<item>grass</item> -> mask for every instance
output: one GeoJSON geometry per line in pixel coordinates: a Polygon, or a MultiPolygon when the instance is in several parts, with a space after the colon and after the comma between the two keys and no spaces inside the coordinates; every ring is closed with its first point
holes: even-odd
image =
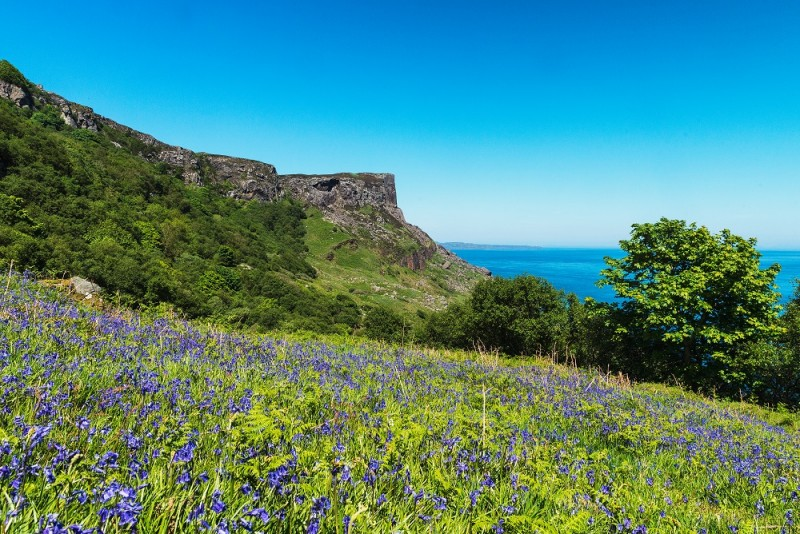
{"type": "MultiPolygon", "coordinates": [[[[467,286],[475,282],[482,276],[462,269],[460,265],[453,265],[449,271],[441,268],[445,260],[437,255],[428,264],[425,270],[419,272],[397,265],[389,258],[382,257],[380,250],[375,249],[372,239],[360,238],[341,229],[323,218],[318,210],[309,207],[306,221],[306,244],[310,250],[307,259],[318,272],[318,277],[315,283],[319,288],[329,292],[350,294],[359,304],[379,304],[407,316],[412,316],[418,309],[442,309],[448,303],[463,297],[463,293],[447,286],[447,281],[463,277],[467,286]]],[[[396,242],[403,243],[399,237],[396,242]]]]}
{"type": "Polygon", "coordinates": [[[519,363],[484,354],[425,352],[343,338],[309,341],[248,336],[163,318],[88,309],[20,276],[12,275],[0,306],[0,532],[170,532],[733,532],[792,532],[800,482],[798,421],[789,413],[782,428],[765,421],[774,413],[746,405],[720,404],[671,387],[630,384],[622,377],[586,372],[540,360],[519,363]]]}

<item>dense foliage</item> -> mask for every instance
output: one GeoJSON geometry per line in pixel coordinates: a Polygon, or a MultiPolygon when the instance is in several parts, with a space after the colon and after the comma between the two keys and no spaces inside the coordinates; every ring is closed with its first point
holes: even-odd
{"type": "Polygon", "coordinates": [[[654,224],[634,224],[631,239],[620,242],[626,256],[620,259],[607,258],[608,268],[602,271],[601,284],[614,286],[618,299],[613,303],[589,302],[581,304],[575,296],[555,290],[547,281],[530,276],[482,281],[475,287],[467,300],[428,316],[417,337],[428,345],[495,350],[514,356],[541,354],[580,365],[623,372],[635,380],[674,382],[708,393],[798,409],[800,403],[800,292],[780,317],[774,280],[779,268],[777,264],[761,270],[754,240],[745,240],[726,231],[714,236],[705,228],[663,218],[654,224]]]}
{"type": "Polygon", "coordinates": [[[419,334],[421,339],[429,343],[467,349],[477,348],[500,351],[507,354],[520,355],[550,354],[564,352],[569,345],[572,332],[570,324],[574,312],[580,305],[562,291],[557,290],[546,280],[532,276],[521,276],[513,279],[495,278],[483,280],[475,286],[466,302],[452,305],[442,312],[431,314],[419,334]]]}
{"type": "Polygon", "coordinates": [[[746,415],[674,391],[634,388],[605,376],[538,364],[507,366],[394,349],[287,342],[204,329],[188,324],[118,312],[107,314],[76,308],[17,276],[9,278],[0,303],[0,499],[0,529],[4,532],[214,532],[636,532],[790,532],[794,527],[800,487],[800,435],[746,415]]]}
{"type": "Polygon", "coordinates": [[[776,339],[752,341],[736,349],[730,374],[737,379],[743,395],[755,401],[774,405],[778,404],[795,408],[800,407],[800,284],[797,285],[793,300],[787,305],[787,309],[778,322],[781,332],[776,339]]]}
{"type": "Polygon", "coordinates": [[[138,140],[109,127],[97,132],[66,127],[56,109],[49,105],[35,111],[21,110],[0,98],[0,262],[30,269],[50,277],[78,275],[94,280],[118,301],[144,307],[166,303],[193,317],[212,317],[215,321],[260,329],[304,329],[325,332],[350,332],[362,326],[362,312],[348,295],[324,294],[302,283],[316,275],[306,259],[303,207],[289,201],[271,203],[235,201],[211,187],[185,186],[178,169],[162,164],[153,164],[131,154],[138,140]]]}
{"type": "Polygon", "coordinates": [[[759,262],[760,254],[755,248],[755,240],[746,240],[725,230],[714,236],[706,228],[676,220],[662,219],[654,224],[634,224],[630,239],[621,241],[619,246],[626,254],[622,259],[606,258],[607,268],[602,271],[601,285],[611,285],[622,303],[617,306],[640,336],[655,338],[648,345],[662,344],[652,357],[666,360],[661,365],[674,369],[683,367],[688,375],[698,374],[700,368],[719,367],[729,363],[726,359],[737,344],[777,333],[778,301],[774,280],[780,268],[777,264],[762,270],[759,262]]]}
{"type": "Polygon", "coordinates": [[[663,218],[656,223],[633,225],[630,239],[620,241],[620,247],[626,255],[622,259],[606,258],[607,268],[602,271],[601,285],[612,285],[619,300],[603,309],[613,321],[614,331],[611,337],[622,349],[619,365],[637,371],[638,375],[661,380],[674,375],[690,386],[709,389],[714,387],[728,393],[737,393],[747,385],[748,377],[742,374],[737,355],[741,347],[752,342],[772,339],[780,332],[775,278],[780,268],[777,264],[761,270],[754,239],[746,240],[725,230],[714,236],[707,228],[663,218]]]}
{"type": "Polygon", "coordinates": [[[21,88],[29,89],[31,85],[30,83],[20,71],[9,62],[3,59],[4,60],[0,60],[0,79],[21,88]]]}

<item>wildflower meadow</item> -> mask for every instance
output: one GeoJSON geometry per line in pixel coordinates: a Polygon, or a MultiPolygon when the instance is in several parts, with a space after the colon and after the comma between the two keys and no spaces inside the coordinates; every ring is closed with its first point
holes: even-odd
{"type": "Polygon", "coordinates": [[[793,425],[773,426],[746,412],[667,387],[629,384],[602,374],[540,362],[516,362],[465,353],[447,354],[356,342],[297,342],[221,331],[207,326],[120,310],[100,311],[78,304],[20,274],[4,279],[0,315],[0,531],[57,533],[288,532],[466,532],[680,532],[712,533],[793,532],[798,511],[800,436],[793,425]]]}

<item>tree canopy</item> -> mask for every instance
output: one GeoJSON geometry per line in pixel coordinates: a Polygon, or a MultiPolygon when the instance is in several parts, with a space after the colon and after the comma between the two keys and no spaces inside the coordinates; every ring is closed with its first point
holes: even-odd
{"type": "Polygon", "coordinates": [[[777,335],[781,331],[777,321],[779,310],[775,279],[781,267],[776,264],[762,270],[755,239],[744,239],[726,230],[714,235],[704,226],[663,218],[655,223],[633,224],[630,239],[620,241],[620,247],[627,254],[621,259],[606,257],[607,269],[601,270],[600,286],[612,286],[621,302],[611,306],[617,318],[616,334],[632,336],[639,347],[649,347],[653,365],[675,373],[683,369],[683,375],[692,379],[712,375],[725,381],[737,345],[777,335]]]}

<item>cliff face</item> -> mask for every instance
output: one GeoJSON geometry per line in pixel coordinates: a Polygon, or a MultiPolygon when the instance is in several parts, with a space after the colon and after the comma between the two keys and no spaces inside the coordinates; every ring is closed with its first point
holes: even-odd
{"type": "Polygon", "coordinates": [[[375,241],[389,260],[415,270],[421,270],[437,251],[445,255],[452,262],[463,262],[438,245],[421,229],[406,222],[401,210],[398,206],[394,175],[387,173],[343,173],[324,175],[278,174],[274,165],[248,159],[194,152],[185,148],[166,144],[150,135],[140,132],[95,113],[91,108],[71,102],[58,95],[39,89],[33,92],[0,79],[0,97],[10,100],[20,107],[39,108],[49,104],[59,110],[66,125],[95,131],[110,128],[136,142],[127,148],[141,157],[153,162],[162,162],[178,168],[186,183],[201,186],[214,185],[223,189],[229,196],[240,199],[270,201],[288,196],[318,208],[326,219],[356,235],[375,241]]]}

